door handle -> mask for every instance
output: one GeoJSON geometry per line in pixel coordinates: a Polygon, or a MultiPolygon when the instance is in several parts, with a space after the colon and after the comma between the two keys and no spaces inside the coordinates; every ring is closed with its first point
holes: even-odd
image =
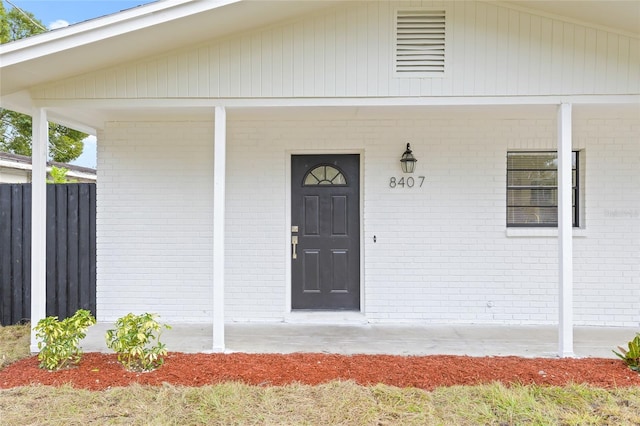
{"type": "Polygon", "coordinates": [[[298,236],[293,236],[291,237],[292,249],[292,259],[297,259],[297,250],[298,240],[298,236]]]}

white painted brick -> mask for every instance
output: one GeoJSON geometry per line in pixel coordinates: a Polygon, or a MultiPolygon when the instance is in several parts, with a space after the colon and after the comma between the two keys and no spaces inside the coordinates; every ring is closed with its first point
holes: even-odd
{"type": "MultiPolygon", "coordinates": [[[[371,322],[394,322],[550,324],[557,323],[557,239],[552,237],[507,237],[505,232],[506,158],[507,150],[555,149],[555,120],[481,120],[460,116],[453,119],[286,121],[245,120],[228,122],[226,226],[226,315],[228,320],[282,320],[286,304],[286,199],[287,151],[303,152],[352,150],[364,152],[363,217],[364,310],[371,322]],[[389,176],[401,177],[398,160],[406,141],[410,141],[419,164],[415,176],[426,176],[423,188],[389,188],[389,176]]],[[[111,123],[100,137],[98,165],[98,286],[99,318],[111,319],[131,310],[152,310],[175,321],[211,321],[211,282],[213,123],[184,123],[111,123]]],[[[580,325],[638,325],[640,318],[640,154],[637,120],[591,119],[574,122],[574,146],[584,150],[585,187],[584,216],[586,238],[574,238],[575,322],[580,325]]]]}

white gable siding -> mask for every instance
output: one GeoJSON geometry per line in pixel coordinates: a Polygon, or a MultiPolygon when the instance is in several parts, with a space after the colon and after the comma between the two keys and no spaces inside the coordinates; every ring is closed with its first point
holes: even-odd
{"type": "MultiPolygon", "coordinates": [[[[225,298],[227,320],[280,321],[285,315],[287,288],[286,276],[287,158],[290,152],[361,152],[363,156],[363,215],[364,311],[369,321],[440,323],[549,324],[557,323],[557,239],[552,237],[507,236],[505,225],[506,152],[510,150],[555,149],[556,119],[500,119],[453,112],[449,118],[354,120],[233,120],[228,123],[226,241],[227,245],[225,298]],[[422,189],[389,189],[389,176],[401,176],[398,160],[405,145],[390,141],[409,141],[419,162],[415,176],[427,176],[422,189]]],[[[128,311],[154,310],[168,321],[211,321],[211,238],[212,123],[110,123],[99,142],[98,313],[102,320],[111,320],[128,311]]],[[[575,320],[578,325],[636,326],[640,321],[640,175],[637,171],[640,160],[640,124],[637,120],[579,119],[574,124],[574,148],[582,151],[585,176],[585,227],[575,239],[575,320]]]]}
{"type": "Polygon", "coordinates": [[[604,30],[482,2],[410,2],[355,2],[315,17],[308,17],[220,40],[185,50],[85,75],[35,90],[34,96],[41,99],[184,98],[223,98],[409,96],[464,96],[588,94],[627,94],[640,92],[640,40],[604,30]],[[393,21],[396,8],[422,6],[446,10],[447,28],[446,72],[442,78],[396,78],[393,71],[393,21]]]}

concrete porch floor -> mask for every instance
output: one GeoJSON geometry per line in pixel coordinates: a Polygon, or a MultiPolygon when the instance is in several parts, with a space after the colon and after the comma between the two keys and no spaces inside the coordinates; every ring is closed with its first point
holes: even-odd
{"type": "MultiPolygon", "coordinates": [[[[225,326],[226,342],[226,352],[263,353],[282,353],[305,352],[347,354],[436,355],[505,356],[511,355],[526,357],[556,357],[558,353],[557,327],[553,326],[419,325],[361,324],[338,325],[328,324],[255,323],[230,323],[225,326]]],[[[575,327],[574,332],[574,349],[576,357],[593,357],[616,358],[611,351],[619,345],[625,347],[639,330],[627,327],[575,327]]],[[[172,329],[163,331],[161,339],[169,351],[186,352],[210,352],[212,347],[212,326],[204,324],[173,324],[172,329]]],[[[110,323],[99,323],[89,329],[87,336],[80,344],[85,352],[110,352],[105,343],[105,331],[115,326],[110,323]]]]}

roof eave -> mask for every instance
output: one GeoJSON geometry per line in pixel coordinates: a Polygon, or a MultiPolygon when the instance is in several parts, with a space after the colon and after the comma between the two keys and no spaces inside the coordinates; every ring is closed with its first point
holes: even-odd
{"type": "Polygon", "coordinates": [[[245,0],[164,0],[83,22],[16,41],[0,45],[0,55],[3,59],[0,63],[0,69],[22,62],[57,53],[65,50],[121,35],[200,13],[209,10],[240,2],[245,0]]]}

